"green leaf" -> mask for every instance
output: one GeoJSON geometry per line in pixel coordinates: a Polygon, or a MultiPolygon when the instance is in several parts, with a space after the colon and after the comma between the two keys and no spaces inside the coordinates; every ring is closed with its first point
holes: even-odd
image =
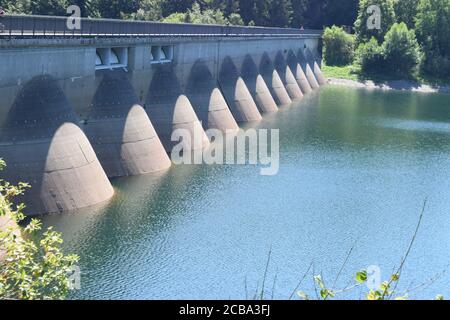
{"type": "Polygon", "coordinates": [[[362,284],[366,282],[367,280],[367,272],[368,271],[364,270],[359,272],[356,274],[356,280],[357,282],[362,284]]]}

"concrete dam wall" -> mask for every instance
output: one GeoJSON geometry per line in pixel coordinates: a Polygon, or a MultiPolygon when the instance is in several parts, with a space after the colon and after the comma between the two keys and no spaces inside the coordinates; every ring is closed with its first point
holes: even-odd
{"type": "Polygon", "coordinates": [[[325,80],[321,72],[319,50],[320,36],[277,35],[245,37],[150,37],[58,38],[0,39],[0,157],[6,161],[7,167],[1,174],[3,179],[15,183],[21,181],[28,182],[33,186],[20,200],[27,204],[26,214],[33,215],[70,211],[107,201],[115,194],[108,178],[146,174],[168,169],[172,165],[168,155],[175,143],[171,141],[172,132],[180,127],[192,133],[200,132],[188,147],[193,150],[208,147],[209,141],[204,131],[209,128],[237,131],[239,123],[260,121],[265,114],[274,112],[325,84],[325,80]]]}

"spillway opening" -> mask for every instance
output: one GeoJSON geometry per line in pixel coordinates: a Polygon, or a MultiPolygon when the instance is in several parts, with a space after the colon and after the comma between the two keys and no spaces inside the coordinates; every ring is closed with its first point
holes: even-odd
{"type": "Polygon", "coordinates": [[[161,46],[157,45],[155,46],[151,46],[150,51],[150,59],[152,64],[158,64],[169,63],[173,62],[174,58],[174,47],[173,45],[169,45],[161,46]]]}
{"type": "Polygon", "coordinates": [[[98,70],[108,69],[125,68],[128,66],[128,48],[124,47],[120,47],[116,48],[96,48],[95,69],[98,70]]]}

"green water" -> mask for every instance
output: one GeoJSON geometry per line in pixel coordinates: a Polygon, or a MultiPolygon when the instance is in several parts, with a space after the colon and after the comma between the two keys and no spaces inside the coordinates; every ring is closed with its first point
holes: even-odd
{"type": "MultiPolygon", "coordinates": [[[[266,116],[259,128],[280,128],[280,170],[277,176],[261,176],[256,166],[176,166],[164,174],[113,180],[117,195],[108,205],[68,215],[46,217],[45,221],[64,233],[66,249],[81,256],[82,288],[70,297],[80,299],[249,299],[261,285],[268,253],[273,250],[266,283],[267,298],[287,299],[313,261],[315,274],[322,273],[327,282],[332,284],[350,249],[354,249],[335,287],[342,288],[352,281],[354,272],[373,264],[381,267],[383,279],[398,265],[414,232],[424,199],[428,198],[427,210],[414,247],[408,260],[399,286],[400,290],[413,289],[440,273],[438,279],[430,285],[410,292],[411,298],[433,298],[438,294],[450,295],[448,287],[450,277],[446,272],[450,259],[450,95],[371,91],[329,86],[272,116],[266,116]]],[[[302,283],[301,288],[314,296],[311,275],[302,283]]],[[[339,297],[359,298],[366,290],[362,287],[339,297]]]]}

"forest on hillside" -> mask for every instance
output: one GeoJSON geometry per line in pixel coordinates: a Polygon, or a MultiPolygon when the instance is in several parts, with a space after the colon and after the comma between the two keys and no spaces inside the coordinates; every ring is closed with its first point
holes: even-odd
{"type": "Polygon", "coordinates": [[[358,8],[358,0],[0,0],[0,5],[9,13],[18,13],[48,15],[66,15],[66,8],[73,3],[81,8],[83,17],[119,18],[158,21],[212,23],[226,24],[289,27],[298,27],[303,26],[313,28],[320,28],[325,25],[330,26],[334,24],[351,26],[356,19],[358,8]]]}
{"type": "Polygon", "coordinates": [[[68,15],[66,11],[69,5],[74,4],[80,6],[82,17],[127,19],[152,21],[262,26],[324,29],[324,61],[328,66],[341,65],[353,65],[366,74],[373,71],[384,74],[392,73],[407,76],[414,74],[426,74],[446,80],[450,73],[450,0],[377,0],[376,5],[380,11],[380,26],[376,28],[369,28],[367,23],[373,21],[374,13],[369,10],[375,1],[367,0],[0,0],[0,4],[8,14],[68,15]]]}

